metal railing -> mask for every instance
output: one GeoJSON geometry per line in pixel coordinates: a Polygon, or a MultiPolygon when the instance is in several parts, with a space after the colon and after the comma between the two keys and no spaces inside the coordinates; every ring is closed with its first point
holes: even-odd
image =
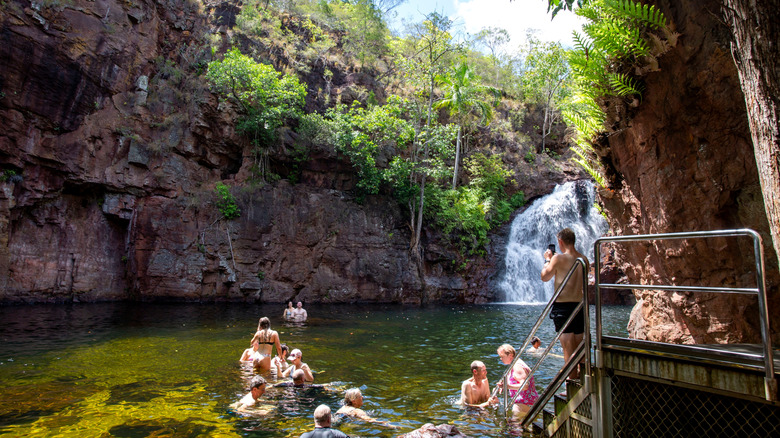
{"type": "MultiPolygon", "coordinates": [[[[568,318],[563,327],[568,327],[580,311],[584,312],[583,317],[585,325],[583,335],[583,340],[550,385],[541,394],[521,423],[521,427],[525,428],[540,414],[544,406],[554,395],[555,391],[585,356],[585,376],[591,376],[591,356],[584,351],[589,351],[591,343],[589,321],[589,310],[587,288],[587,262],[581,258],[578,258],[556,290],[529,333],[521,348],[516,350],[515,356],[498,381],[503,381],[503,393],[505,416],[509,415],[516,400],[525,385],[535,374],[563,333],[563,329],[551,340],[539,359],[524,380],[520,383],[520,387],[510,400],[508,396],[508,377],[513,368],[536,334],[539,328],[550,312],[555,301],[560,295],[574,273],[579,267],[582,271],[582,290],[583,298],[568,318]]],[[[492,392],[491,397],[495,396],[498,389],[498,385],[492,392]]],[[[590,390],[589,380],[584,389],[590,390]]]]}
{"type": "MultiPolygon", "coordinates": [[[[707,292],[757,295],[758,302],[763,353],[762,360],[763,364],[765,397],[770,402],[777,401],[777,382],[775,375],[773,354],[764,276],[764,256],[761,236],[756,231],[748,229],[727,230],[657,234],[604,237],[597,239],[594,244],[595,264],[595,285],[596,299],[595,308],[596,340],[595,359],[597,368],[603,368],[603,344],[611,338],[602,335],[601,289],[649,290],[699,292],[707,292]],[[706,286],[681,286],[634,284],[600,284],[601,244],[613,242],[631,242],[701,238],[711,238],[713,237],[751,237],[753,242],[756,276],[756,288],[746,288],[706,286]]],[[[691,356],[705,358],[719,356],[723,356],[723,352],[700,345],[680,345],[674,347],[685,348],[691,356]]],[[[633,342],[647,344],[649,350],[655,349],[654,342],[631,340],[633,342]]]]}

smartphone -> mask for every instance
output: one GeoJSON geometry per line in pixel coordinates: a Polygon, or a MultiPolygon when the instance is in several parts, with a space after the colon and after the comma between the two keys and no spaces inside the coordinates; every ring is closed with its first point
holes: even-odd
{"type": "Polygon", "coordinates": [[[554,255],[556,251],[555,249],[555,245],[554,244],[550,244],[549,246],[548,244],[548,250],[550,250],[554,255]]]}

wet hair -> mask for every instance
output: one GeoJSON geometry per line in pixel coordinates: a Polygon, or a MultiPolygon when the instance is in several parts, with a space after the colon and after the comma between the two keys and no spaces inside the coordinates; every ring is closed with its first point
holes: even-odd
{"type": "Polygon", "coordinates": [[[299,369],[298,369],[294,371],[293,372],[291,376],[294,384],[297,385],[303,385],[305,380],[305,374],[303,370],[299,369]]]}
{"type": "Polygon", "coordinates": [[[354,404],[353,404],[358,398],[362,396],[362,394],[359,388],[351,388],[345,392],[344,403],[345,405],[350,406],[354,406],[354,404]]]}
{"type": "Polygon", "coordinates": [[[314,419],[316,424],[319,425],[326,423],[330,423],[331,410],[329,406],[325,405],[319,405],[314,412],[314,419]]]}
{"type": "Polygon", "coordinates": [[[261,376],[254,376],[251,381],[250,384],[250,389],[258,388],[266,384],[266,383],[265,379],[261,376]]]}
{"type": "Polygon", "coordinates": [[[484,363],[480,361],[476,360],[471,363],[471,368],[472,372],[476,370],[477,370],[483,366],[484,366],[484,363]]]}
{"type": "Polygon", "coordinates": [[[290,351],[288,346],[285,344],[281,344],[280,347],[281,351],[284,352],[288,352],[290,351]]]}
{"type": "Polygon", "coordinates": [[[535,337],[531,340],[531,344],[532,346],[537,343],[537,342],[541,344],[541,340],[537,337],[535,337]]]}
{"type": "Polygon", "coordinates": [[[569,228],[564,228],[557,234],[557,238],[563,242],[570,246],[574,246],[576,242],[576,237],[573,231],[569,228]]]}
{"type": "Polygon", "coordinates": [[[502,344],[497,350],[502,351],[508,354],[510,354],[514,357],[516,354],[516,350],[509,344],[502,344]]]}
{"type": "Polygon", "coordinates": [[[261,317],[259,321],[258,326],[258,331],[262,330],[263,329],[269,329],[270,327],[270,322],[269,318],[265,317],[261,317]]]}

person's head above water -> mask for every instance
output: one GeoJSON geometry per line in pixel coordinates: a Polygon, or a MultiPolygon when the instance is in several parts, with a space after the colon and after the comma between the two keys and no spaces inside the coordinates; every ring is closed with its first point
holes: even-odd
{"type": "Polygon", "coordinates": [[[301,350],[297,349],[293,349],[287,358],[287,360],[292,361],[302,358],[302,354],[301,350]]]}
{"type": "Polygon", "coordinates": [[[538,337],[534,337],[531,341],[531,345],[535,348],[537,348],[541,345],[541,341],[538,337]]]}
{"type": "Polygon", "coordinates": [[[345,392],[344,403],[345,405],[357,407],[359,408],[362,404],[362,394],[359,388],[351,388],[345,392]]]}
{"type": "Polygon", "coordinates": [[[300,300],[298,303],[297,301],[297,306],[298,308],[302,308],[302,303],[300,300]]]}
{"type": "Polygon", "coordinates": [[[330,427],[331,421],[331,409],[326,405],[320,405],[315,409],[314,414],[314,418],[316,426],[325,427],[330,427]]]}
{"type": "Polygon", "coordinates": [[[291,376],[293,381],[294,386],[303,386],[304,384],[305,374],[303,370],[299,369],[293,372],[291,376]]]}

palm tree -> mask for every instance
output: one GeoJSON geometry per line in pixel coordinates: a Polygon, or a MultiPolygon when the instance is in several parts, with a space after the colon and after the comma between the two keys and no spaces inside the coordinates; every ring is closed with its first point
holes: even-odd
{"type": "Polygon", "coordinates": [[[472,72],[467,63],[463,62],[453,68],[448,75],[439,78],[441,84],[445,86],[445,97],[436,103],[436,108],[448,107],[451,115],[455,118],[458,126],[455,161],[452,188],[456,188],[460,157],[462,133],[462,128],[468,116],[475,110],[480,114],[480,123],[487,123],[492,119],[493,113],[492,107],[484,98],[488,93],[498,97],[499,93],[497,89],[479,84],[479,78],[472,72]]]}

